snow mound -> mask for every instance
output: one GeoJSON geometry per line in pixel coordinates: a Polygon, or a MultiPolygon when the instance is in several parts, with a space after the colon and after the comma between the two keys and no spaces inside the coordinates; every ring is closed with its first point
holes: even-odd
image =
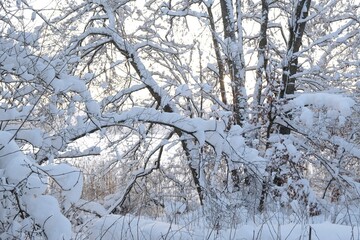
{"type": "Polygon", "coordinates": [[[130,239],[141,239],[145,240],[156,239],[195,239],[192,233],[188,231],[183,227],[173,224],[147,219],[142,217],[138,217],[131,215],[122,216],[118,215],[109,215],[99,219],[95,222],[93,224],[90,229],[90,238],[88,239],[95,240],[105,239],[107,240],[130,239]]]}
{"type": "Polygon", "coordinates": [[[315,106],[319,108],[325,107],[330,109],[337,110],[342,116],[346,117],[351,115],[351,108],[355,105],[355,101],[348,97],[345,97],[337,94],[323,93],[303,93],[291,101],[290,103],[294,104],[295,106],[302,107],[309,105],[311,105],[315,106]]]}

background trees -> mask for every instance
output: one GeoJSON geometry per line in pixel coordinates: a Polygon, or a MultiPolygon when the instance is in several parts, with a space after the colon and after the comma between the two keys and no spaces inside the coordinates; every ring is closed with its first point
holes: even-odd
{"type": "MultiPolygon", "coordinates": [[[[21,178],[26,181],[33,172],[50,177],[60,188],[55,191],[52,184],[44,184],[63,206],[63,214],[68,216],[74,225],[83,223],[84,218],[75,211],[90,211],[86,207],[75,204],[78,197],[68,201],[61,193],[81,184],[76,181],[68,189],[52,174],[46,168],[54,163],[70,162],[84,168],[90,160],[93,171],[84,175],[85,183],[84,198],[101,202],[104,206],[94,213],[99,216],[111,213],[144,213],[153,216],[169,213],[178,214],[195,209],[200,204],[216,227],[229,215],[224,213],[245,209],[253,214],[266,211],[275,211],[279,206],[288,212],[304,210],[310,215],[317,215],[329,208],[331,202],[351,201],[357,198],[357,162],[359,155],[357,136],[358,85],[359,5],[337,1],[230,1],[125,1],[90,1],[55,4],[46,9],[21,0],[16,6],[5,1],[1,7],[4,16],[1,21],[1,127],[4,149],[15,140],[30,167],[21,178]],[[98,194],[89,194],[89,189],[102,178],[109,188],[98,194]],[[32,29],[30,23],[39,26],[32,29]]],[[[39,229],[44,228],[35,215],[20,202],[16,214],[24,220],[29,215],[39,229]]],[[[3,192],[17,198],[13,191],[20,187],[6,175],[4,169],[5,184],[14,184],[11,189],[3,187],[3,192]]],[[[59,167],[61,174],[76,172],[73,168],[59,167]]],[[[1,231],[7,234],[10,228],[4,226],[1,231]]],[[[45,192],[40,190],[37,195],[44,196],[45,192]]],[[[3,153],[1,162],[7,161],[3,153]]]]}

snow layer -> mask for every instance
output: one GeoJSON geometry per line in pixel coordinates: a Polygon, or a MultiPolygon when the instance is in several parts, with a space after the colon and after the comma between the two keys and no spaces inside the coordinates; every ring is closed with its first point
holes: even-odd
{"type": "Polygon", "coordinates": [[[54,240],[71,239],[71,225],[70,221],[63,216],[60,211],[57,200],[53,196],[41,195],[39,196],[30,196],[27,198],[25,200],[27,211],[31,217],[33,217],[36,223],[43,227],[46,235],[49,240],[54,240]]]}
{"type": "Polygon", "coordinates": [[[132,239],[167,239],[178,240],[182,239],[201,240],[207,239],[228,240],[228,239],[235,240],[272,239],[285,240],[311,239],[320,239],[333,240],[344,239],[356,239],[360,232],[356,227],[334,224],[327,222],[315,224],[280,224],[276,222],[267,222],[257,225],[238,225],[234,228],[230,229],[224,229],[216,230],[205,227],[199,224],[197,229],[193,229],[189,226],[184,226],[163,222],[148,219],[141,217],[130,215],[123,216],[117,215],[109,215],[95,221],[90,228],[90,235],[89,239],[94,240],[105,239],[103,240],[132,239]]]}
{"type": "Polygon", "coordinates": [[[40,168],[44,171],[60,186],[62,190],[61,195],[63,207],[67,210],[71,207],[71,205],[75,203],[80,199],[82,191],[83,183],[82,173],[78,169],[67,164],[51,164],[40,168]]]}
{"type": "MultiPolygon", "coordinates": [[[[10,197],[15,192],[17,205],[15,203],[10,209],[6,206],[0,205],[0,222],[5,223],[7,218],[12,218],[13,222],[9,225],[9,229],[0,236],[1,240],[7,237],[11,232],[13,236],[20,236],[22,229],[20,229],[21,225],[27,226],[32,223],[25,224],[26,218],[22,221],[16,222],[16,217],[19,213],[16,208],[22,208],[31,218],[36,223],[43,228],[48,240],[58,240],[71,239],[72,231],[70,222],[61,212],[57,201],[53,196],[43,195],[48,186],[46,177],[39,171],[41,168],[23,153],[13,139],[13,135],[8,132],[0,131],[0,171],[2,180],[8,184],[9,191],[2,193],[10,197]],[[15,190],[11,191],[12,187],[15,190]]],[[[41,170],[47,168],[48,174],[58,181],[66,191],[65,201],[70,203],[79,199],[82,187],[82,179],[78,176],[80,172],[71,166],[59,165],[49,165],[41,170]]]]}
{"type": "Polygon", "coordinates": [[[294,99],[290,102],[296,106],[303,107],[307,105],[311,105],[315,106],[319,108],[325,107],[327,108],[336,110],[346,117],[351,115],[351,108],[355,105],[355,101],[350,98],[342,96],[337,94],[323,93],[303,93],[294,99]]]}
{"type": "Polygon", "coordinates": [[[145,240],[156,239],[193,239],[192,233],[186,230],[182,227],[177,225],[163,222],[156,221],[130,215],[123,216],[117,215],[108,215],[98,220],[92,225],[89,239],[94,240],[106,239],[107,240],[130,239],[141,239],[145,240]]]}

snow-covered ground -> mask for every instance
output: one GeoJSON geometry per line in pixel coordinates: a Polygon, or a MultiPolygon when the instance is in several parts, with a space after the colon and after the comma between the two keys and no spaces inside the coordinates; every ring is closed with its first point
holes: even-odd
{"type": "Polygon", "coordinates": [[[124,216],[114,215],[109,215],[98,220],[90,225],[89,234],[84,238],[95,239],[149,239],[191,239],[196,240],[213,239],[226,240],[231,239],[238,240],[269,239],[284,240],[313,239],[328,240],[351,239],[360,239],[359,232],[359,226],[350,226],[337,224],[333,224],[329,222],[318,223],[314,224],[286,224],[282,225],[272,221],[265,222],[260,225],[251,224],[239,225],[230,229],[222,229],[218,230],[205,227],[200,224],[197,227],[192,224],[191,226],[181,225],[158,221],[151,220],[143,217],[138,217],[131,215],[124,216]]]}

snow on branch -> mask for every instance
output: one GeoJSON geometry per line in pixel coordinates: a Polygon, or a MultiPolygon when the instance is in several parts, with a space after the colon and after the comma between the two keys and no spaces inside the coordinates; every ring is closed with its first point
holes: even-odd
{"type": "Polygon", "coordinates": [[[296,97],[288,103],[291,110],[291,106],[302,107],[309,105],[316,106],[314,107],[320,108],[324,107],[330,109],[336,110],[345,117],[350,116],[352,112],[351,108],[355,105],[355,101],[348,97],[346,97],[336,94],[334,94],[318,92],[319,93],[304,93],[296,97]]]}
{"type": "MultiPolygon", "coordinates": [[[[9,229],[17,228],[22,224],[26,225],[33,221],[43,230],[47,239],[55,240],[58,239],[71,239],[72,230],[70,221],[62,214],[58,201],[55,197],[44,194],[48,186],[48,177],[55,179],[62,189],[64,207],[68,209],[71,204],[79,200],[82,190],[82,176],[79,170],[66,164],[41,166],[38,165],[21,151],[16,143],[12,140],[12,134],[4,131],[0,131],[0,171],[2,174],[2,181],[6,182],[8,186],[1,194],[3,198],[0,207],[0,223],[7,224],[6,228],[9,229]]],[[[28,228],[20,229],[12,232],[12,238],[20,239],[23,233],[28,228]]],[[[0,235],[0,239],[9,239],[6,231],[0,235]]],[[[29,231],[33,231],[30,227],[29,231]]]]}
{"type": "Polygon", "coordinates": [[[123,54],[129,61],[138,75],[139,75],[140,79],[147,88],[151,94],[159,104],[161,106],[168,112],[174,112],[177,110],[173,102],[172,104],[171,98],[164,89],[159,86],[145,66],[138,55],[135,47],[124,39],[116,32],[109,28],[105,27],[101,28],[89,28],[82,34],[77,38],[69,49],[68,54],[74,51],[79,51],[78,47],[87,37],[96,35],[101,36],[112,39],[112,42],[119,52],[123,54]]]}
{"type": "Polygon", "coordinates": [[[163,14],[175,17],[177,17],[192,16],[200,19],[201,18],[207,18],[208,16],[208,15],[202,12],[194,11],[189,9],[181,10],[174,10],[170,9],[165,6],[164,5],[161,9],[161,10],[163,14]]]}
{"type": "Polygon", "coordinates": [[[211,145],[219,155],[224,154],[230,157],[231,161],[242,163],[246,162],[248,163],[263,162],[264,160],[258,156],[257,150],[247,147],[244,139],[242,136],[242,128],[235,126],[230,129],[230,131],[226,131],[225,121],[219,120],[207,120],[199,118],[193,118],[185,117],[177,113],[162,112],[158,110],[150,108],[145,108],[135,107],[129,110],[118,113],[113,113],[103,114],[102,118],[98,120],[97,126],[91,122],[83,123],[65,130],[62,136],[66,136],[69,138],[61,138],[68,142],[63,144],[65,145],[77,139],[99,130],[99,129],[114,126],[121,124],[131,124],[135,122],[144,122],[151,123],[174,128],[186,135],[182,138],[196,140],[201,148],[205,143],[211,145]]]}

